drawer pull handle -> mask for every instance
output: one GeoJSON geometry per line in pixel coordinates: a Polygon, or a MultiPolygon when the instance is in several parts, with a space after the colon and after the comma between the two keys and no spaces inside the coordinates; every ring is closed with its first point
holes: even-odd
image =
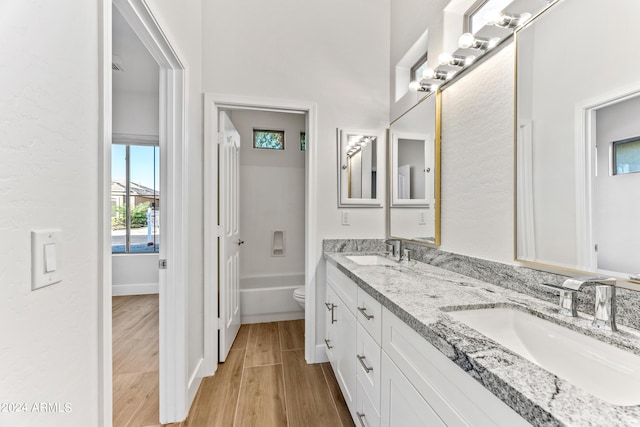
{"type": "Polygon", "coordinates": [[[374,316],[373,315],[369,315],[366,311],[366,308],[364,307],[358,307],[358,309],[366,319],[366,320],[370,320],[374,318],[374,316]]]}
{"type": "Polygon", "coordinates": [[[364,361],[367,358],[364,356],[357,355],[357,357],[360,363],[364,369],[366,373],[370,373],[368,372],[373,371],[374,368],[367,366],[364,361]]]}
{"type": "Polygon", "coordinates": [[[331,303],[325,303],[325,305],[330,312],[331,310],[331,324],[335,323],[338,320],[334,319],[334,309],[336,306],[335,304],[331,303]]]}
{"type": "Polygon", "coordinates": [[[363,413],[358,412],[356,413],[360,424],[362,427],[366,427],[365,422],[364,424],[363,418],[365,418],[365,414],[363,413]]]}
{"type": "Polygon", "coordinates": [[[328,349],[332,349],[334,347],[329,344],[330,341],[326,339],[324,339],[324,341],[326,345],[326,346],[328,349]]]}

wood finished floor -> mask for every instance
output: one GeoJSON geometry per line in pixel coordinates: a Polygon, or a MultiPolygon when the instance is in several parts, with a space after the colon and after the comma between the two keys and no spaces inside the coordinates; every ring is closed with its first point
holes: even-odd
{"type": "MultiPolygon", "coordinates": [[[[242,325],[226,361],[220,364],[214,376],[203,379],[187,419],[183,422],[163,425],[167,427],[300,427],[325,427],[354,426],[335,377],[329,364],[307,365],[304,359],[304,320],[242,325]]],[[[113,337],[114,427],[159,427],[158,390],[158,295],[113,298],[113,337]]]]}

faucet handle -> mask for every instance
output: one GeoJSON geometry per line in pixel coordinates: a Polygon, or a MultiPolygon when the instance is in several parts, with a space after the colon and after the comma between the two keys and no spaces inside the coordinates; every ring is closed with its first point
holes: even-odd
{"type": "Polygon", "coordinates": [[[604,285],[595,285],[595,299],[594,318],[592,325],[597,328],[604,328],[609,329],[612,331],[617,331],[616,318],[616,287],[611,285],[606,284],[604,285]]]}
{"type": "Polygon", "coordinates": [[[559,313],[568,316],[573,317],[577,317],[577,291],[569,289],[567,289],[562,286],[551,284],[544,284],[540,285],[560,292],[559,301],[559,313]]]}

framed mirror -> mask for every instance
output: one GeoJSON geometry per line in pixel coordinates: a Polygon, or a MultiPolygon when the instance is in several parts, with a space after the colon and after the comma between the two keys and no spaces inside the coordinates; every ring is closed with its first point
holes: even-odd
{"type": "Polygon", "coordinates": [[[441,96],[439,91],[425,98],[390,125],[389,132],[389,190],[388,233],[391,238],[400,238],[433,245],[440,245],[440,102],[441,96]]]}
{"type": "Polygon", "coordinates": [[[338,150],[339,192],[338,207],[382,207],[381,197],[379,197],[378,152],[381,146],[381,137],[374,132],[365,130],[355,130],[337,129],[338,150]]]}
{"type": "Polygon", "coordinates": [[[613,4],[597,0],[560,0],[516,33],[517,100],[516,125],[517,168],[516,179],[516,260],[541,265],[628,278],[640,271],[640,172],[640,79],[640,57],[628,53],[640,51],[640,40],[636,33],[637,18],[640,14],[640,3],[636,0],[619,0],[615,2],[615,20],[602,19],[611,14],[613,4]]]}

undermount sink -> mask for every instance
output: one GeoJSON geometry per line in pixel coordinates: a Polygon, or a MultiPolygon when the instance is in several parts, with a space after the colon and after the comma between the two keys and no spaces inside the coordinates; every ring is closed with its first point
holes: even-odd
{"type": "Polygon", "coordinates": [[[359,265],[376,266],[376,265],[381,266],[392,266],[397,264],[393,261],[380,255],[351,255],[345,257],[355,263],[359,265]]]}
{"type": "Polygon", "coordinates": [[[636,355],[554,323],[516,309],[506,308],[491,308],[447,312],[450,316],[550,372],[595,396],[614,405],[628,406],[640,404],[640,356],[636,355]]]}

